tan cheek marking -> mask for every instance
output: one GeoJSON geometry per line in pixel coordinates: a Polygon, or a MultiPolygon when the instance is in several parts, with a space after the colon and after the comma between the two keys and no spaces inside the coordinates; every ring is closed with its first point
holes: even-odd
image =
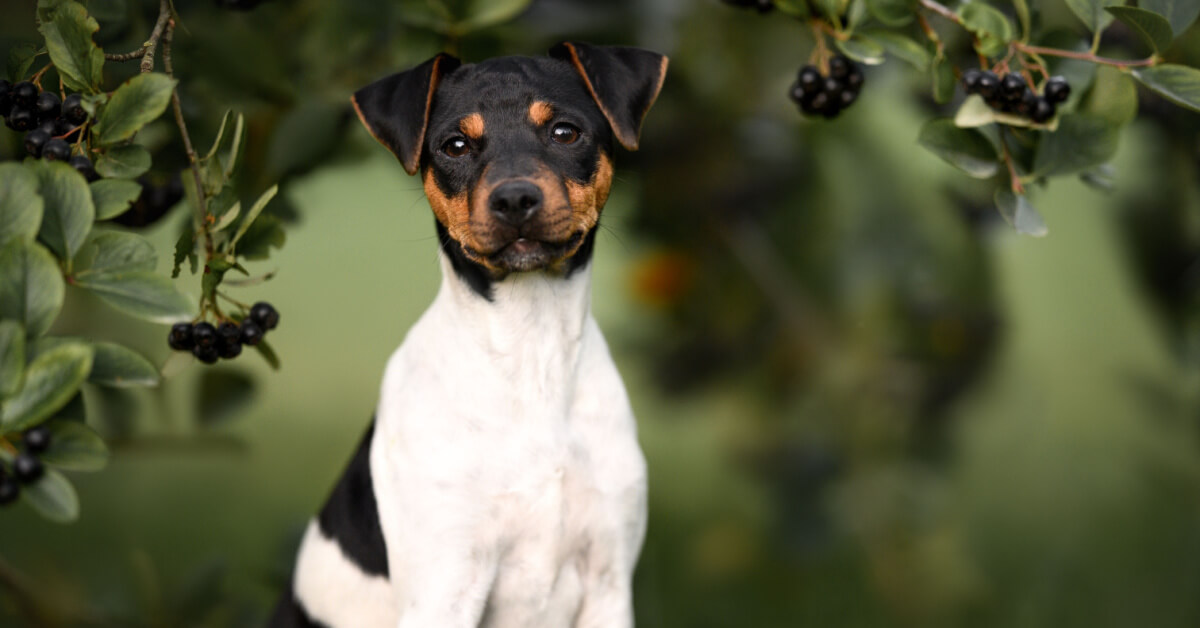
{"type": "Polygon", "coordinates": [[[596,170],[591,180],[587,184],[582,184],[571,181],[566,182],[571,207],[574,215],[580,220],[582,229],[589,230],[597,224],[600,211],[606,203],[612,182],[613,170],[612,164],[607,155],[601,153],[596,170]]]}
{"type": "Polygon", "coordinates": [[[530,121],[536,126],[541,126],[547,123],[553,116],[553,108],[549,103],[542,101],[535,101],[529,106],[528,114],[530,121]]]}
{"type": "Polygon", "coordinates": [[[485,129],[484,120],[481,114],[477,113],[472,113],[461,120],[459,126],[460,130],[469,138],[477,140],[483,137],[485,129]]]}
{"type": "Polygon", "coordinates": [[[465,192],[452,197],[446,195],[438,186],[431,171],[426,171],[424,178],[424,188],[432,209],[436,217],[447,229],[451,237],[464,246],[473,247],[475,243],[470,239],[469,220],[470,213],[467,196],[465,192]]]}

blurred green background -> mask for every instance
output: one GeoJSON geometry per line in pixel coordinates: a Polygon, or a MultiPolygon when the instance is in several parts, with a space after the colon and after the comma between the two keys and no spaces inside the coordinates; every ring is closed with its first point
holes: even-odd
{"type": "MultiPolygon", "coordinates": [[[[688,628],[825,626],[1200,626],[1200,308],[1200,117],[1141,91],[1141,117],[1123,132],[1109,193],[1068,177],[1034,187],[1031,196],[1050,229],[1045,239],[1018,236],[994,214],[989,183],[969,180],[915,143],[922,122],[954,109],[933,104],[927,77],[894,60],[869,70],[861,100],[834,122],[804,120],[785,97],[813,44],[808,29],[783,17],[737,10],[713,0],[537,0],[511,20],[449,41],[468,62],[497,54],[539,54],[561,39],[646,46],[672,56],[667,85],[646,123],[641,153],[621,155],[594,262],[594,308],[631,395],[650,472],[650,528],[635,582],[639,626],[688,628]]],[[[250,126],[246,198],[282,179],[281,196],[268,210],[288,223],[287,244],[252,272],[279,271],[271,282],[233,291],[242,300],[271,300],[283,316],[272,340],[284,366],[275,373],[253,354],[215,369],[169,358],[164,328],[140,324],[71,291],[58,332],[125,341],[164,365],[171,377],[160,389],[136,395],[86,389],[86,403],[114,447],[113,461],[103,473],[75,476],[84,512],[74,526],[50,525],[23,507],[0,512],[0,625],[213,626],[259,625],[288,575],[299,532],[330,490],[372,414],[384,362],[432,298],[439,282],[432,218],[419,185],[349,117],[347,95],[367,81],[427,59],[447,41],[423,26],[424,2],[272,0],[244,13],[209,2],[180,0],[175,64],[196,142],[206,146],[226,107],[246,112],[250,126]]],[[[157,2],[91,0],[105,51],[132,50],[150,29],[157,2]]],[[[0,2],[0,50],[35,37],[32,2],[0,2]]],[[[171,127],[162,122],[138,138],[155,149],[155,172],[166,179],[184,163],[171,127]]],[[[140,229],[157,243],[164,273],[186,208],[140,229]]],[[[1082,28],[1059,0],[1033,1],[1039,19],[1082,37],[1082,28]]],[[[1169,54],[1175,61],[1200,66],[1200,30],[1194,25],[1169,54]]],[[[1113,27],[1101,52],[1131,58],[1139,52],[1128,31],[1113,27]]],[[[0,157],[14,158],[19,138],[2,129],[0,157]]],[[[184,272],[179,286],[197,295],[200,280],[184,272]]]]}

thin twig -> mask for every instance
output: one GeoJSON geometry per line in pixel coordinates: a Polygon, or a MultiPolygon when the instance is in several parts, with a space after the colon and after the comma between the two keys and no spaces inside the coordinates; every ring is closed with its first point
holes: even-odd
{"type": "Polygon", "coordinates": [[[1002,148],[1003,158],[1009,172],[1012,192],[1016,195],[1023,195],[1025,191],[1015,167],[1014,161],[1009,151],[1005,137],[1005,133],[1002,128],[999,133],[1000,143],[1002,148]]]}
{"type": "Polygon", "coordinates": [[[1119,60],[1101,57],[1089,52],[1081,52],[1049,48],[1015,42],[1011,44],[1017,49],[1028,54],[1038,54],[1083,60],[1095,63],[1117,67],[1140,67],[1156,65],[1159,61],[1156,55],[1138,60],[1119,60]]]}
{"type": "Polygon", "coordinates": [[[963,25],[962,19],[954,12],[947,7],[933,0],[919,0],[921,6],[940,15],[945,18],[958,24],[963,25]]]}
{"type": "Polygon", "coordinates": [[[153,71],[154,67],[154,58],[156,50],[160,40],[164,38],[167,25],[170,20],[171,13],[169,0],[160,0],[159,14],[155,26],[148,40],[144,45],[140,69],[140,73],[148,73],[153,71]]]}
{"type": "Polygon", "coordinates": [[[119,61],[117,62],[127,61],[143,57],[146,53],[147,47],[143,47],[127,53],[105,53],[105,59],[111,61],[119,61]]]}
{"type": "MultiPolygon", "coordinates": [[[[210,260],[214,252],[212,237],[205,219],[206,209],[206,200],[202,176],[198,159],[190,138],[183,114],[177,86],[172,92],[172,103],[175,119],[178,126],[193,175],[197,200],[197,213],[199,220],[199,227],[204,236],[206,256],[210,260]]],[[[175,23],[171,18],[163,37],[163,61],[166,74],[173,77],[173,69],[171,55],[171,45],[175,23]]],[[[164,7],[168,0],[163,0],[164,7]]]]}

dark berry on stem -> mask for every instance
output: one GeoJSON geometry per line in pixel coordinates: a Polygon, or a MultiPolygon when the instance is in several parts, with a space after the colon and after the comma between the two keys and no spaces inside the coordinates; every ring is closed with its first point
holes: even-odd
{"type": "Polygon", "coordinates": [[[90,182],[97,180],[99,178],[94,169],[92,162],[88,157],[81,155],[70,157],[68,163],[81,174],[90,182]]]}
{"type": "Polygon", "coordinates": [[[797,104],[801,103],[806,99],[807,94],[804,88],[798,83],[794,83],[789,91],[789,96],[791,100],[797,104]]]}
{"type": "Polygon", "coordinates": [[[249,314],[250,319],[259,325],[264,330],[272,330],[278,325],[279,319],[279,314],[273,306],[266,302],[258,302],[253,305],[249,314]]]}
{"type": "Polygon", "coordinates": [[[241,322],[240,331],[240,339],[242,344],[251,346],[255,346],[259,344],[263,338],[264,333],[261,327],[253,321],[248,319],[241,322]]]}
{"type": "Polygon", "coordinates": [[[226,345],[240,345],[240,341],[241,331],[237,325],[229,322],[223,322],[217,329],[217,334],[219,339],[217,344],[218,348],[222,348],[226,345]]]}
{"type": "Polygon", "coordinates": [[[66,161],[70,158],[71,152],[70,144],[62,139],[54,138],[46,142],[42,149],[42,157],[47,160],[54,161],[66,161]]]}
{"type": "Polygon", "coordinates": [[[774,4],[773,0],[757,0],[756,7],[759,13],[764,14],[771,12],[774,8],[774,4]]]}
{"type": "Polygon", "coordinates": [[[57,95],[51,92],[43,92],[37,96],[36,108],[40,121],[54,120],[59,117],[61,109],[61,101],[57,95]]]}
{"type": "Polygon", "coordinates": [[[88,118],[87,110],[83,108],[82,97],[78,94],[71,94],[66,97],[62,104],[62,116],[70,123],[74,126],[82,125],[88,118]]]}
{"type": "Polygon", "coordinates": [[[242,346],[238,340],[229,341],[231,340],[222,339],[218,346],[218,353],[221,358],[228,359],[234,358],[241,354],[242,350],[242,346]]]}
{"type": "Polygon", "coordinates": [[[810,90],[815,88],[820,84],[822,77],[818,70],[814,66],[806,65],[799,71],[798,78],[798,84],[806,90],[810,90]]]}
{"type": "Polygon", "coordinates": [[[14,105],[13,109],[11,110],[7,121],[9,127],[16,131],[21,132],[28,131],[34,128],[37,124],[36,117],[32,111],[28,109],[14,105]]]}
{"type": "Polygon", "coordinates": [[[982,71],[979,78],[976,89],[977,93],[986,100],[990,100],[994,98],[999,90],[1000,80],[998,76],[993,72],[989,71],[982,71]]]}
{"type": "Polygon", "coordinates": [[[1014,102],[1020,100],[1027,87],[1025,80],[1019,73],[1010,72],[1004,76],[1001,82],[1001,94],[1007,100],[1014,102]]]}
{"type": "Polygon", "coordinates": [[[851,62],[845,57],[841,55],[833,56],[829,61],[829,76],[834,78],[841,79],[846,77],[850,70],[851,62]]]}
{"type": "Polygon", "coordinates": [[[20,493],[20,487],[16,480],[0,471],[0,506],[8,505],[16,500],[20,493]]]}
{"type": "Polygon", "coordinates": [[[1027,117],[1031,115],[1038,102],[1042,100],[1032,89],[1026,88],[1022,95],[1021,99],[1016,103],[1014,109],[1020,115],[1027,117]]]}
{"type": "Polygon", "coordinates": [[[50,134],[39,128],[28,132],[24,138],[24,147],[28,155],[37,158],[41,156],[44,147],[51,139],[50,134]]]}
{"type": "Polygon", "coordinates": [[[965,71],[962,76],[962,81],[965,91],[969,94],[973,94],[978,92],[980,80],[983,78],[983,71],[972,68],[965,71]]]}
{"type": "Polygon", "coordinates": [[[58,120],[47,120],[40,123],[37,128],[43,130],[51,137],[59,135],[56,131],[58,120]]]}
{"type": "Polygon", "coordinates": [[[27,452],[22,452],[16,456],[13,462],[13,473],[19,482],[27,484],[36,480],[42,476],[44,468],[40,460],[32,454],[27,452]]]}
{"type": "Polygon", "coordinates": [[[184,351],[190,350],[194,345],[193,334],[193,326],[189,323],[176,323],[172,327],[168,335],[168,344],[173,350],[184,351]]]}
{"type": "Polygon", "coordinates": [[[856,92],[860,91],[865,79],[865,77],[858,65],[853,64],[849,73],[846,77],[845,82],[846,86],[856,92]]]}
{"type": "Polygon", "coordinates": [[[1064,77],[1060,76],[1053,76],[1046,81],[1044,88],[1044,94],[1047,100],[1054,104],[1060,104],[1064,102],[1069,98],[1071,91],[1070,85],[1064,77]]]}
{"type": "Polygon", "coordinates": [[[26,81],[22,81],[13,86],[12,91],[12,96],[14,104],[26,108],[33,108],[37,100],[39,91],[37,87],[32,82],[26,81]]]}
{"type": "Polygon", "coordinates": [[[12,102],[12,84],[6,79],[0,79],[0,115],[7,115],[8,109],[11,108],[12,102]]]}
{"type": "Polygon", "coordinates": [[[218,339],[217,330],[213,325],[207,322],[201,322],[195,324],[192,329],[193,344],[195,348],[215,348],[218,339]]]}
{"type": "Polygon", "coordinates": [[[855,90],[845,90],[841,92],[838,102],[841,109],[847,108],[855,102],[859,94],[859,92],[855,90]]]}
{"type": "Polygon", "coordinates": [[[1046,98],[1038,98],[1036,103],[1033,107],[1030,116],[1031,120],[1039,124],[1047,122],[1053,118],[1056,112],[1056,106],[1046,98]]]}
{"type": "Polygon", "coordinates": [[[41,453],[47,449],[51,440],[51,434],[49,429],[45,425],[40,425],[29,429],[23,435],[23,441],[25,450],[32,453],[41,453]]]}
{"type": "Polygon", "coordinates": [[[208,364],[213,364],[217,362],[220,356],[218,349],[215,345],[201,346],[198,345],[193,347],[192,352],[195,357],[202,362],[208,364]]]}

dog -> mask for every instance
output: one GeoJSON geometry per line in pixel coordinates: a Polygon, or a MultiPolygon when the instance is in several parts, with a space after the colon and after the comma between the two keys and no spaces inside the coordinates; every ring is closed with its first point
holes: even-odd
{"type": "Polygon", "coordinates": [[[643,120],[665,81],[668,58],[647,50],[566,42],[553,47],[546,57],[501,57],[469,65],[443,53],[414,68],[382,79],[356,92],[351,102],[367,130],[396,156],[409,176],[419,172],[434,216],[443,278],[438,295],[388,361],[374,420],[321,512],[307,525],[289,587],[276,607],[271,626],[442,628],[617,628],[633,626],[632,577],[646,529],[646,468],[629,399],[590,308],[590,266],[598,222],[612,182],[614,143],[635,151],[643,120]]]}

